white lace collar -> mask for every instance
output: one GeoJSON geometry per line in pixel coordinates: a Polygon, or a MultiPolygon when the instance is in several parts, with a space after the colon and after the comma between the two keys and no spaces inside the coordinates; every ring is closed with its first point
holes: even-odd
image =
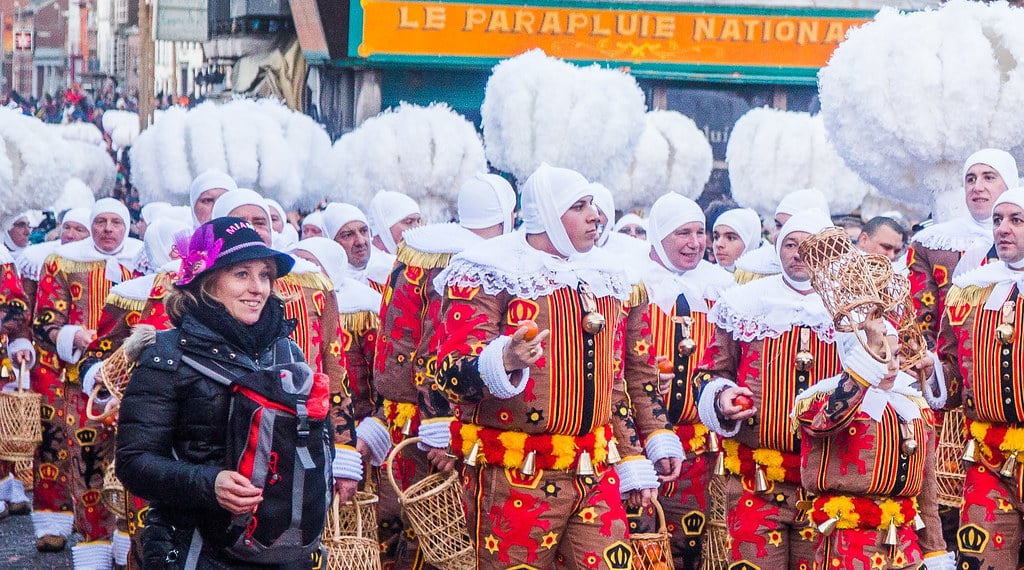
{"type": "Polygon", "coordinates": [[[345,277],[340,284],[335,284],[335,290],[339,314],[348,314],[363,311],[368,311],[379,314],[381,307],[382,295],[364,283],[345,277]]]}
{"type": "Polygon", "coordinates": [[[355,269],[350,265],[346,265],[346,272],[348,276],[356,280],[367,284],[376,283],[382,285],[387,283],[396,260],[396,256],[383,251],[371,245],[370,248],[371,253],[365,269],[355,269]]]}
{"type": "Polygon", "coordinates": [[[536,249],[527,243],[525,233],[518,231],[481,242],[457,255],[446,269],[434,279],[435,289],[442,294],[446,286],[453,285],[468,287],[481,286],[489,296],[505,291],[517,297],[536,299],[563,287],[577,287],[581,281],[587,282],[596,297],[612,296],[622,300],[627,299],[631,288],[627,277],[614,256],[601,255],[601,251],[593,251],[567,260],[555,257],[536,249]]]}
{"type": "Polygon", "coordinates": [[[643,279],[650,301],[667,314],[671,314],[676,304],[677,297],[681,294],[685,296],[688,305],[692,312],[707,312],[707,301],[715,302],[723,291],[736,285],[732,275],[715,265],[701,260],[695,269],[681,274],[669,270],[648,258],[648,262],[644,268],[643,279]]]}
{"type": "Polygon", "coordinates": [[[742,285],[730,288],[723,293],[709,314],[709,318],[740,341],[747,342],[758,339],[779,337],[797,325],[810,327],[820,339],[830,343],[834,341],[834,322],[817,293],[801,295],[783,282],[782,275],[774,275],[742,285]]]}
{"type": "Polygon", "coordinates": [[[38,281],[42,272],[42,268],[46,258],[62,245],[59,239],[28,246],[23,250],[22,254],[16,261],[16,265],[22,278],[34,281],[38,281]]]}
{"type": "Polygon", "coordinates": [[[930,226],[915,234],[912,241],[918,243],[930,249],[963,252],[979,241],[986,241],[991,244],[993,234],[991,223],[979,222],[968,215],[930,226]]]}
{"type": "Polygon", "coordinates": [[[54,253],[59,256],[71,261],[82,262],[105,262],[105,276],[107,280],[117,284],[123,281],[121,267],[133,272],[136,268],[136,258],[143,246],[143,242],[134,238],[126,237],[118,252],[109,254],[101,252],[97,249],[92,238],[88,238],[59,246],[54,253]]]}
{"type": "Polygon", "coordinates": [[[480,242],[484,239],[457,223],[446,223],[442,224],[430,224],[406,230],[402,236],[407,246],[419,252],[434,254],[441,254],[458,253],[480,242]]]}
{"type": "Polygon", "coordinates": [[[762,246],[746,252],[737,259],[734,265],[734,270],[739,270],[758,275],[774,275],[782,272],[781,264],[777,253],[773,244],[765,242],[762,246]]]}

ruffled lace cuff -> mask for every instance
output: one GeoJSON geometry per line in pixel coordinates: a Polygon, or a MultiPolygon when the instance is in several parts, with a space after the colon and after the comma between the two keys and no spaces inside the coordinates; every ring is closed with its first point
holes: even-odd
{"type": "Polygon", "coordinates": [[[370,454],[369,462],[375,466],[380,466],[386,459],[392,447],[390,434],[382,422],[378,418],[368,417],[361,421],[356,428],[356,435],[368,447],[370,454]]]}
{"type": "MultiPolygon", "coordinates": [[[[523,392],[526,388],[529,377],[529,367],[522,369],[522,375],[518,387],[511,384],[511,375],[505,370],[503,358],[504,349],[513,340],[508,336],[500,336],[489,343],[481,352],[478,362],[479,372],[482,380],[492,395],[499,399],[509,399],[523,392]]],[[[420,429],[422,435],[422,424],[420,429]]]]}
{"type": "Polygon", "coordinates": [[[362,479],[363,466],[360,454],[352,446],[343,446],[335,445],[335,456],[332,465],[332,471],[335,479],[346,479],[358,481],[362,479]]]}
{"type": "Polygon", "coordinates": [[[620,493],[624,495],[632,491],[646,489],[655,489],[660,485],[652,463],[649,459],[641,456],[635,456],[624,459],[614,466],[619,477],[619,485],[620,493]]]}
{"type": "Polygon", "coordinates": [[[645,452],[648,459],[653,463],[665,458],[675,458],[684,459],[684,452],[679,438],[674,432],[668,431],[658,431],[647,438],[645,445],[645,452]]]}
{"type": "Polygon", "coordinates": [[[737,434],[740,428],[739,422],[725,422],[733,425],[728,428],[724,427],[718,413],[716,403],[719,393],[728,388],[737,387],[736,382],[720,377],[714,379],[703,387],[698,404],[698,413],[702,423],[711,430],[725,437],[731,437],[737,434]]]}
{"type": "Polygon", "coordinates": [[[417,445],[433,448],[446,449],[450,444],[451,437],[449,428],[453,418],[435,418],[422,421],[418,430],[418,436],[422,441],[417,445]]]}

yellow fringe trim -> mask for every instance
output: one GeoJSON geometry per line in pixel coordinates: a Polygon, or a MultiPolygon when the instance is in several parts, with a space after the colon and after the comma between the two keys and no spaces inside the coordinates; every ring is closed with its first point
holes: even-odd
{"type": "Polygon", "coordinates": [[[649,302],[649,297],[645,286],[642,282],[632,285],[630,295],[627,301],[627,305],[630,307],[635,307],[649,302]]]}
{"type": "Polygon", "coordinates": [[[330,291],[334,291],[334,285],[330,279],[321,273],[306,272],[308,273],[297,273],[299,274],[290,273],[281,278],[281,280],[290,280],[295,283],[304,288],[330,291]]]}
{"type": "Polygon", "coordinates": [[[961,305],[977,306],[987,301],[995,285],[990,285],[985,287],[971,286],[964,288],[952,285],[946,295],[945,302],[946,307],[961,305]]]}
{"type": "Polygon", "coordinates": [[[427,253],[419,251],[409,246],[404,241],[398,246],[397,260],[405,265],[420,268],[427,270],[447,267],[454,253],[427,253]]]}
{"type": "Polygon", "coordinates": [[[808,411],[813,404],[827,398],[830,393],[820,392],[812,397],[800,399],[795,402],[793,411],[790,417],[790,428],[792,433],[797,433],[800,428],[799,417],[808,411]]]}
{"type": "Polygon", "coordinates": [[[115,306],[128,311],[142,311],[145,307],[147,300],[141,300],[131,299],[114,294],[108,294],[105,303],[115,306]]]}
{"type": "Polygon", "coordinates": [[[105,267],[105,261],[100,261],[86,262],[70,260],[56,255],[52,255],[47,259],[46,264],[50,263],[51,261],[55,262],[59,270],[64,273],[85,273],[90,272],[98,267],[105,267]]]}
{"type": "Polygon", "coordinates": [[[733,276],[737,284],[744,284],[763,278],[771,276],[771,274],[761,274],[739,269],[734,269],[733,276]]]}
{"type": "Polygon", "coordinates": [[[359,311],[354,313],[347,313],[339,315],[341,327],[357,336],[363,335],[370,330],[378,329],[380,324],[380,320],[377,314],[370,311],[359,311]]]}

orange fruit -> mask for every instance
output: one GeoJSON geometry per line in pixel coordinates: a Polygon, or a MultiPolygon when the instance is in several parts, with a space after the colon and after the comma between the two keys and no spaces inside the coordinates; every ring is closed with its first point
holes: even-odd
{"type": "Polygon", "coordinates": [[[527,341],[533,340],[537,336],[539,332],[539,328],[536,322],[532,320],[526,319],[518,322],[517,327],[520,328],[526,328],[524,339],[527,341]]]}
{"type": "Polygon", "coordinates": [[[674,364],[672,360],[666,359],[658,362],[657,365],[659,372],[665,374],[670,374],[674,373],[674,364]]]}
{"type": "Polygon", "coordinates": [[[733,404],[743,410],[748,410],[752,408],[754,404],[753,400],[748,396],[742,394],[737,396],[733,400],[733,404]]]}

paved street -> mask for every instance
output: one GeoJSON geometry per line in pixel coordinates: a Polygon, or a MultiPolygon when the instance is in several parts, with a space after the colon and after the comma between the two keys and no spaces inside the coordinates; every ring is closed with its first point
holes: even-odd
{"type": "Polygon", "coordinates": [[[35,551],[33,533],[30,516],[10,516],[0,522],[0,570],[63,570],[72,568],[70,548],[60,553],[52,554],[42,554],[35,551]]]}

